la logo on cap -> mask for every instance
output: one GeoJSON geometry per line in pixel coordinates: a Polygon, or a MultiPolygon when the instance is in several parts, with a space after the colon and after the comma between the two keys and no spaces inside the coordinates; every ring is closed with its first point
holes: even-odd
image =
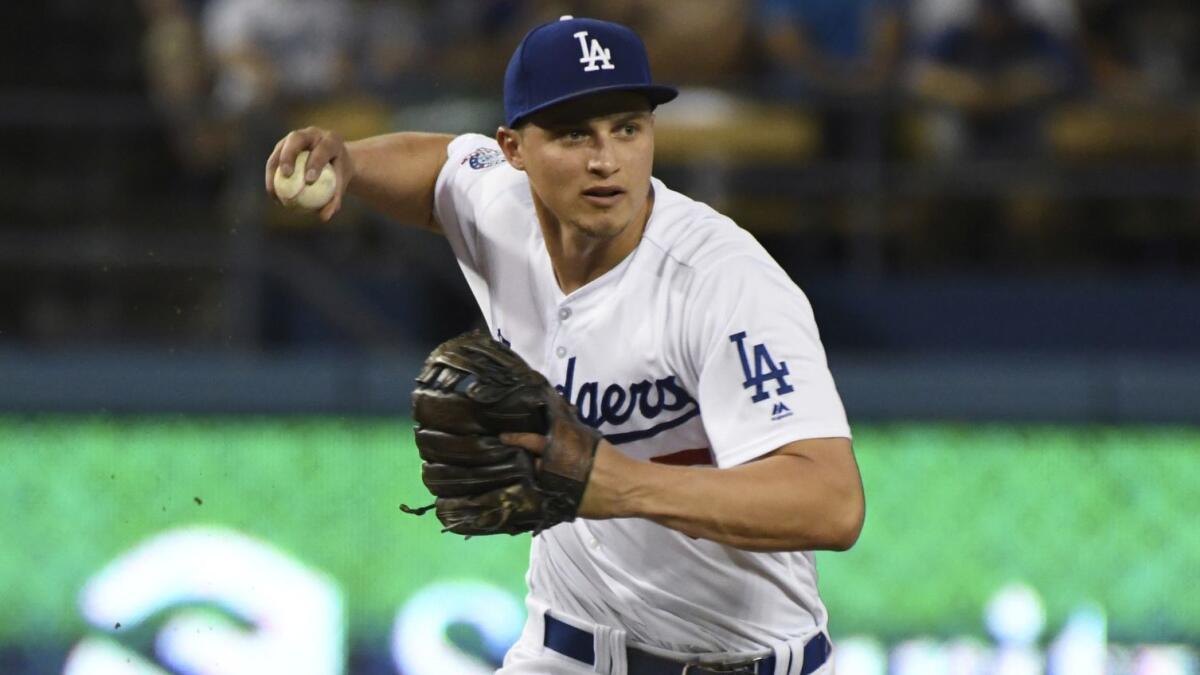
{"type": "Polygon", "coordinates": [[[597,39],[591,39],[590,48],[587,41],[588,31],[579,31],[572,35],[579,40],[582,53],[581,63],[587,64],[583,71],[588,72],[600,70],[612,70],[616,67],[611,63],[611,54],[610,50],[602,47],[597,39]],[[598,61],[602,65],[597,65],[598,61]]]}
{"type": "Polygon", "coordinates": [[[505,121],[510,128],[516,128],[532,114],[554,105],[599,91],[630,91],[644,94],[653,107],[674,99],[678,93],[675,88],[654,83],[651,77],[648,55],[641,39],[631,28],[611,22],[584,18],[576,19],[568,15],[533,28],[515,49],[505,71],[504,95],[505,121]],[[613,61],[614,51],[619,62],[613,61]]]}

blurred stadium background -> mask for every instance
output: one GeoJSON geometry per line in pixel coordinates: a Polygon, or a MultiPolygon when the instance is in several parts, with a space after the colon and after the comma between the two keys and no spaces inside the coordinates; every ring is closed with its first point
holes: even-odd
{"type": "Polygon", "coordinates": [[[397,509],[423,499],[407,416],[410,381],[432,345],[480,320],[445,243],[351,206],[331,227],[269,205],[262,192],[264,159],[286,129],[315,123],[353,138],[395,129],[490,132],[501,120],[500,73],[522,32],[566,12],[624,21],[645,35],[658,79],[685,87],[679,101],[659,111],[657,175],[725,211],[757,235],[809,294],[851,419],[868,495],[868,526],[854,551],[818,557],[842,675],[1196,675],[1200,664],[1200,144],[1200,6],[1193,0],[139,0],[47,0],[0,9],[13,33],[0,66],[0,137],[6,166],[0,186],[0,469],[0,673],[413,675],[487,673],[519,631],[527,538],[458,541],[397,509]]]}

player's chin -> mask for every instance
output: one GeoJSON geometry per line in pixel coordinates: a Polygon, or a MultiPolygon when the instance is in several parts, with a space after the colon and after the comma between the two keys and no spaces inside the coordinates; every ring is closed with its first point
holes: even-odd
{"type": "Polygon", "coordinates": [[[625,204],[612,206],[598,207],[590,205],[585,205],[577,211],[575,221],[581,230],[593,236],[614,236],[622,231],[627,223],[632,219],[631,209],[625,204]]]}
{"type": "Polygon", "coordinates": [[[616,217],[616,214],[606,214],[601,217],[582,217],[576,220],[576,226],[583,234],[596,239],[610,239],[617,236],[624,230],[627,220],[616,217]]]}

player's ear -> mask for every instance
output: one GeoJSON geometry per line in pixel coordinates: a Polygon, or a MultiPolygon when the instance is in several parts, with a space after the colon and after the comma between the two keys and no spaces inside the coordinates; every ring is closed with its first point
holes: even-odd
{"type": "Polygon", "coordinates": [[[509,165],[518,170],[524,171],[525,168],[522,151],[522,139],[520,131],[502,126],[497,129],[496,136],[496,140],[501,150],[504,154],[509,165]]]}

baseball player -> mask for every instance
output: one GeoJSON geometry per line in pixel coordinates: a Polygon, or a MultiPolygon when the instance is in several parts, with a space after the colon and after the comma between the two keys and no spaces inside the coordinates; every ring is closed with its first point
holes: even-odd
{"type": "MultiPolygon", "coordinates": [[[[644,44],[628,27],[598,20],[564,17],[531,30],[513,53],[504,82],[505,122],[493,137],[400,133],[344,143],[333,133],[311,128],[290,133],[278,144],[267,163],[267,191],[277,166],[287,175],[300,151],[311,150],[306,178],[311,182],[327,163],[336,168],[338,188],[320,217],[333,218],[347,192],[399,221],[423,226],[446,236],[486,321],[493,343],[507,345],[575,408],[572,424],[594,434],[585,492],[566,521],[534,533],[527,580],[529,617],[522,636],[506,656],[501,674],[831,673],[832,653],[811,550],[846,550],[855,543],[864,520],[864,498],[847,422],[806,297],[761,246],[727,217],[652,178],[655,107],[676,98],[676,90],[652,82],[644,44]]],[[[537,433],[504,433],[499,440],[536,456],[560,441],[537,433]]]]}

